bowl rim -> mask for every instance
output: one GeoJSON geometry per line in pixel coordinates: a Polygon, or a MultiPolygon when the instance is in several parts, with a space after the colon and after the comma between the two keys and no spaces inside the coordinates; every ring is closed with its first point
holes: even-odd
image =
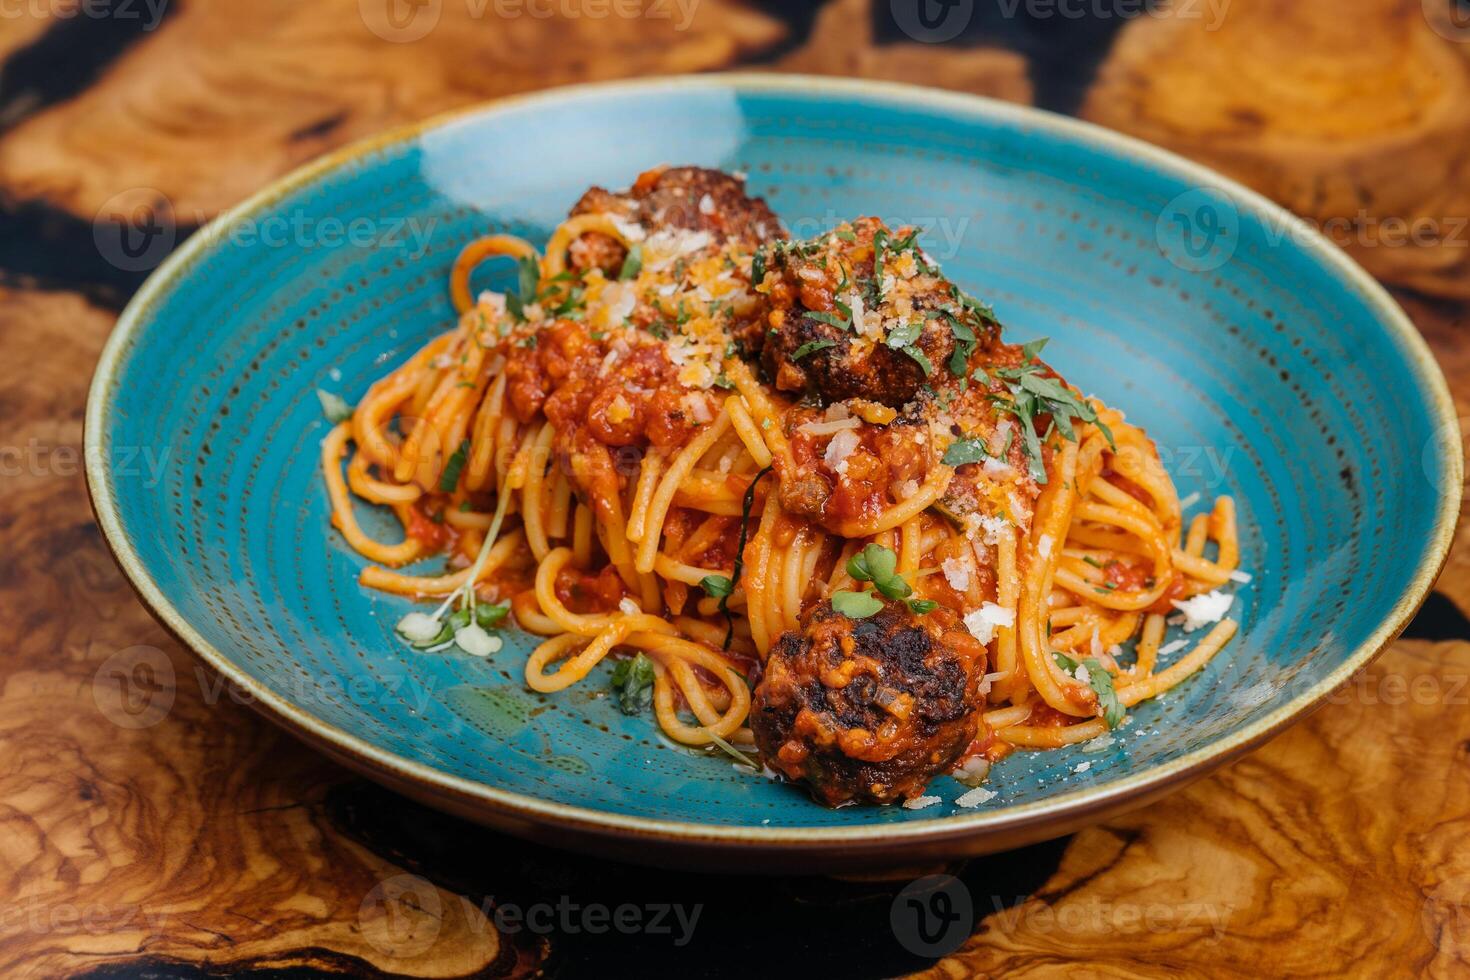
{"type": "Polygon", "coordinates": [[[108,546],[142,602],[160,623],[206,664],[253,695],[252,705],[277,723],[360,770],[507,820],[592,837],[775,851],[858,851],[988,837],[1047,836],[1047,825],[1065,826],[1201,776],[1267,741],[1322,703],[1337,687],[1386,649],[1419,610],[1447,559],[1457,521],[1464,479],[1457,414],[1445,379],[1422,336],[1387,290],[1311,225],[1256,192],[1204,166],[1143,141],[1079,119],[986,97],[893,82],[779,73],[733,72],[664,76],[564,86],[461,107],[343,146],[285,175],[218,215],[163,261],[124,308],[100,356],[89,391],[84,423],[85,475],[93,510],[108,546]],[[145,330],[159,299],[223,238],[211,232],[269,207],[303,186],[383,148],[407,143],[434,129],[529,107],[670,89],[794,94],[805,97],[874,100],[1020,125],[1125,157],[1142,158],[1165,173],[1226,192],[1237,207],[1292,230],[1292,239],[1346,285],[1355,288],[1402,350],[1430,406],[1435,437],[1449,467],[1423,558],[1378,627],[1328,676],[1234,733],[1172,760],[1098,787],[1081,787],[1044,800],[992,810],[982,808],[928,819],[849,826],[724,825],[628,815],[533,797],[455,775],[386,750],[334,726],[260,684],[204,638],[169,601],[130,543],[105,473],[102,450],[114,380],[135,338],[145,330]]]}

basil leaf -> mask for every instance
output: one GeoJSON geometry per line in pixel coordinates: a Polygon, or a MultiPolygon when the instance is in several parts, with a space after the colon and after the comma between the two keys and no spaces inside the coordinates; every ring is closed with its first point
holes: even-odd
{"type": "Polygon", "coordinates": [[[826,324],[845,331],[849,329],[849,321],[841,318],[833,314],[821,311],[807,311],[805,315],[810,319],[826,324]]]}
{"type": "Polygon", "coordinates": [[[1023,363],[1028,364],[1036,359],[1043,348],[1047,345],[1049,338],[1044,337],[1023,344],[1021,350],[1023,359],[1023,363]]]}
{"type": "Polygon", "coordinates": [[[946,450],[941,460],[944,465],[957,466],[980,462],[989,456],[984,440],[976,438],[963,438],[953,441],[946,450]]]}
{"type": "Polygon", "coordinates": [[[458,484],[462,470],[466,462],[469,449],[469,440],[465,440],[455,452],[449,457],[441,474],[438,486],[442,492],[452,492],[458,484]]]}
{"type": "Polygon", "coordinates": [[[618,699],[620,709],[626,715],[636,715],[647,709],[652,702],[655,673],[651,660],[643,653],[638,653],[633,659],[620,661],[614,669],[611,680],[618,699]]]}
{"type": "Polygon", "coordinates": [[[1126,709],[1117,696],[1113,677],[1096,658],[1090,658],[1080,663],[1076,660],[1058,652],[1053,652],[1053,656],[1060,667],[1066,672],[1074,676],[1079,666],[1086,667],[1088,672],[1088,683],[1096,695],[1103,718],[1109,729],[1115,729],[1122,723],[1126,715],[1126,709]]]}
{"type": "Polygon", "coordinates": [[[733,593],[733,583],[730,578],[718,575],[712,575],[702,578],[700,585],[707,596],[715,598],[723,598],[729,596],[733,593]]]}
{"type": "Polygon", "coordinates": [[[922,323],[910,321],[898,325],[890,329],[885,340],[886,346],[895,349],[903,349],[912,345],[919,337],[922,331],[922,323]]]}
{"type": "Polygon", "coordinates": [[[643,264],[643,256],[641,243],[634,243],[628,250],[627,254],[618,274],[618,280],[629,280],[637,277],[641,271],[643,264]]]}
{"type": "Polygon", "coordinates": [[[933,364],[919,347],[911,345],[902,348],[902,351],[917,363],[918,363],[925,377],[932,375],[934,368],[933,364]]]}
{"type": "Polygon", "coordinates": [[[816,340],[802,345],[795,350],[792,355],[792,360],[796,361],[800,360],[814,352],[837,346],[836,342],[831,340],[816,340]]]}
{"type": "Polygon", "coordinates": [[[931,600],[910,600],[908,604],[912,612],[918,615],[924,615],[932,611],[938,607],[938,602],[931,600]]]}

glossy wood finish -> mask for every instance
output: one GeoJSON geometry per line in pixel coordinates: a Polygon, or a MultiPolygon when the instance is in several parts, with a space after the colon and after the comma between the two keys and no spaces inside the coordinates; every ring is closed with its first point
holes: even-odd
{"type": "Polygon", "coordinates": [[[204,0],[170,9],[152,31],[113,4],[108,17],[0,16],[0,402],[0,636],[0,875],[0,975],[213,976],[602,974],[617,969],[728,975],[770,970],[773,943],[783,963],[863,976],[920,970],[932,960],[903,919],[905,886],[928,872],[952,874],[973,912],[941,932],[943,975],[1049,976],[1080,962],[1105,975],[1462,975],[1470,966],[1470,854],[1461,844],[1470,815],[1470,575],[1470,533],[1463,529],[1437,591],[1406,636],[1308,721],[1232,767],[1138,813],[1053,843],[948,868],[918,868],[884,880],[748,879],[637,870],[528,845],[445,817],[356,779],[261,720],[181,650],[135,601],[92,524],[80,473],[81,409],[92,366],[120,305],[145,272],[110,265],[92,238],[97,213],[163,197],[180,234],[275,175],[335,144],[447,107],[563,81],[760,62],[800,70],[896,77],[1068,108],[1222,166],[1312,218],[1438,219],[1439,240],[1352,248],[1401,298],[1445,366],[1462,412],[1470,415],[1467,253],[1449,233],[1470,207],[1453,173],[1470,148],[1470,126],[1433,122],[1431,140],[1412,135],[1418,120],[1438,120],[1470,52],[1470,32],[1429,28],[1418,3],[1352,3],[1236,1],[1218,27],[1149,18],[1078,25],[979,19],[949,45],[927,45],[853,0],[836,0],[810,18],[783,4],[784,17],[704,0],[684,31],[654,19],[484,19],[447,0],[441,25],[416,43],[383,42],[344,0],[243,5],[204,0]],[[1337,65],[1357,32],[1375,39],[1381,87],[1388,140],[1340,130],[1302,107],[1355,92],[1362,72],[1306,73],[1297,62],[1337,65]],[[1216,73],[1210,112],[1188,113],[1184,65],[1216,73]],[[1267,136],[1221,135],[1211,120],[1263,121],[1267,136]],[[1063,45],[1081,51],[1067,80],[1050,73],[1063,45]],[[1150,56],[1166,33],[1171,58],[1150,56]]]}

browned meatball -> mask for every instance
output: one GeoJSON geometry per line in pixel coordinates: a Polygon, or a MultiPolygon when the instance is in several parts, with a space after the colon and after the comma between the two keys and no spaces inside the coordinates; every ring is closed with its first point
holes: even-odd
{"type": "Polygon", "coordinates": [[[805,243],[778,243],[764,248],[765,286],[771,304],[766,334],[757,338],[743,338],[748,349],[759,348],[766,370],[779,389],[816,394],[824,403],[861,397],[899,408],[913,399],[923,384],[939,385],[964,375],[972,351],[997,339],[999,326],[943,276],[917,245],[917,230],[905,227],[892,232],[878,218],[861,218],[805,243]]]}
{"type": "Polygon", "coordinates": [[[853,800],[887,803],[918,796],[933,777],[949,769],[975,738],[979,683],[985,671],[985,650],[953,617],[940,612],[917,617],[902,603],[888,603],[872,617],[854,620],[836,612],[827,601],[815,609],[803,631],[785,633],[773,647],[754,695],[750,722],[762,759],[771,769],[805,785],[815,800],[831,807],[853,800]]]}
{"type": "MultiPolygon", "coordinates": [[[[762,199],[747,197],[742,179],[717,170],[692,167],[662,167],[644,172],[627,192],[613,193],[597,186],[588,190],[570,211],[572,216],[591,213],[611,213],[643,226],[648,232],[671,228],[709,232],[717,243],[735,242],[753,250],[760,245],[786,236],[779,220],[762,199]]],[[[607,236],[588,232],[569,248],[570,265],[580,270],[598,267],[610,275],[617,273],[627,253],[621,244],[607,236]]]]}

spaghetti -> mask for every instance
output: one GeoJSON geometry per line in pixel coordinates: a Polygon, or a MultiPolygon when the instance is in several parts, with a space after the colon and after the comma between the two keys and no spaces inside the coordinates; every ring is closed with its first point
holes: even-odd
{"type": "Polygon", "coordinates": [[[584,682],[605,659],[637,657],[638,670],[622,669],[624,695],[640,685],[663,733],[680,744],[760,751],[762,762],[829,802],[913,798],[940,769],[977,773],[1016,748],[1051,748],[1094,738],[1123,723],[1126,710],[1175,686],[1207,664],[1236,631],[1222,587],[1241,579],[1234,506],[1227,496],[1188,523],[1153,442],[1116,410],[1078,395],[1038,359],[1039,345],[1005,345],[990,311],[945,280],[911,234],[865,218],[803,244],[783,240],[776,221],[724,174],[686,169],[650,171],[624,196],[593,190],[540,253],[525,240],[497,234],[470,243],[452,269],[450,289],[460,320],[375,384],[321,444],[333,524],[369,564],[360,581],[380,591],[440,602],[436,612],[407,616],[399,631],[416,646],[494,652],[484,639],[507,608],[521,628],[545,638],[525,662],[525,684],[547,694],[584,682]],[[910,724],[934,685],[862,645],[875,635],[881,651],[918,643],[928,666],[961,663],[959,707],[929,727],[910,724]],[[403,526],[401,541],[375,541],[357,522],[353,498],[391,509],[403,526]],[[514,261],[518,287],[474,296],[469,277],[483,261],[514,261]],[[874,682],[861,719],[832,707],[814,686],[851,695],[865,670],[874,682]],[[1171,616],[1208,633],[1167,667],[1164,635],[1171,616]],[[835,636],[832,657],[808,676],[799,673],[822,630],[835,636]],[[402,566],[439,553],[450,559],[442,574],[410,574],[402,566]],[[753,704],[769,714],[770,738],[753,735],[753,704]],[[823,778],[834,758],[855,778],[823,778]],[[919,747],[928,761],[894,775],[919,747]]]}

